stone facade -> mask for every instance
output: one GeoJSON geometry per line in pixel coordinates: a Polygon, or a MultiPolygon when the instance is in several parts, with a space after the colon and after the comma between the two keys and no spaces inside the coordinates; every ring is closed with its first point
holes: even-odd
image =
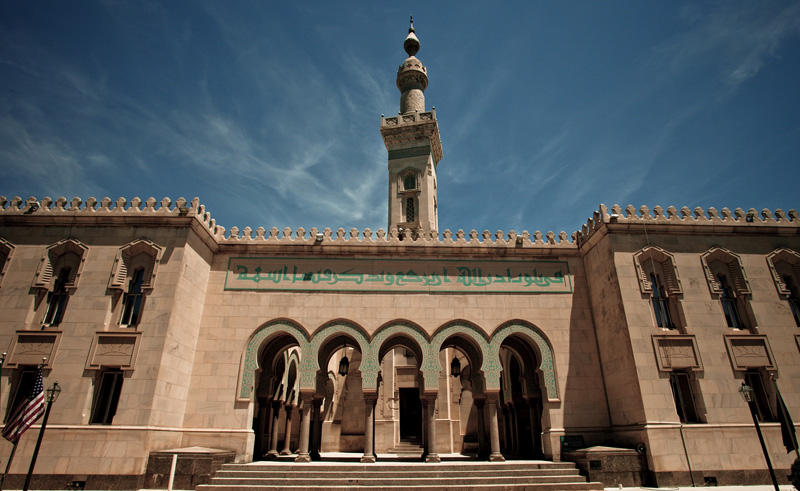
{"type": "MultiPolygon", "coordinates": [[[[392,212],[389,230],[226,229],[216,223],[198,200],[160,200],[0,199],[0,345],[9,346],[0,382],[6,416],[42,357],[46,386],[57,380],[63,390],[52,412],[36,469],[39,486],[85,480],[87,487],[128,488],[163,481],[169,449],[181,449],[181,469],[208,469],[222,461],[292,458],[303,463],[332,451],[356,452],[368,463],[381,453],[418,448],[428,462],[438,462],[440,454],[463,453],[498,462],[508,456],[559,460],[575,447],[612,447],[613,473],[664,486],[714,478],[720,485],[768,481],[748,407],[737,393],[742,383],[754,386],[765,439],[780,477],[793,461],[783,448],[777,418],[776,377],[791,415],[800,419],[800,315],[797,293],[800,277],[800,218],[796,211],[721,210],[601,207],[575,234],[436,231],[435,168],[442,156],[434,112],[425,112],[422,88],[415,86],[406,114],[382,119],[381,130],[389,152],[390,204],[413,194],[421,219],[408,221],[392,212]],[[417,188],[405,188],[407,171],[415,172],[417,188]]],[[[8,483],[22,480],[36,439],[36,425],[19,442],[8,483]]],[[[190,470],[182,473],[182,483],[202,482],[190,470]]],[[[590,470],[594,449],[580,454],[590,470]]],[[[6,442],[0,450],[6,458],[12,447],[6,442]]]]}

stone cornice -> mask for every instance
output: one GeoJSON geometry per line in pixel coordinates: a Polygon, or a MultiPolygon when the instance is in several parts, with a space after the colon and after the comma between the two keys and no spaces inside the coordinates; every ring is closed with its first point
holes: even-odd
{"type": "Polygon", "coordinates": [[[388,151],[398,147],[409,146],[420,142],[429,143],[435,164],[439,162],[443,156],[441,142],[435,110],[418,113],[411,113],[390,117],[382,117],[380,130],[388,151]]]}

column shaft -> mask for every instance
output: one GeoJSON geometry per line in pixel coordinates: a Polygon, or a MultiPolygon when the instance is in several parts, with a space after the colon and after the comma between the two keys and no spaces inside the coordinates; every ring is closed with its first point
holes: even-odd
{"type": "Polygon", "coordinates": [[[500,446],[498,424],[498,403],[497,399],[492,399],[488,401],[489,405],[489,415],[490,437],[490,445],[491,453],[489,457],[489,461],[498,462],[506,461],[505,460],[500,451],[500,446]]]}
{"type": "Polygon", "coordinates": [[[321,435],[320,408],[322,403],[322,399],[315,398],[313,402],[312,413],[312,418],[311,422],[312,426],[311,433],[311,443],[310,454],[313,460],[320,460],[320,455],[319,451],[320,447],[321,435]]]}
{"type": "Polygon", "coordinates": [[[292,409],[293,409],[291,405],[286,405],[285,408],[286,418],[284,430],[284,443],[283,448],[280,453],[280,455],[290,455],[291,453],[290,445],[291,441],[292,417],[292,409]]]}
{"type": "Polygon", "coordinates": [[[483,458],[488,455],[486,441],[486,433],[484,414],[485,399],[476,399],[475,404],[477,411],[478,439],[478,457],[483,458]]]}
{"type": "Polygon", "coordinates": [[[272,459],[277,458],[278,454],[279,421],[280,415],[280,409],[281,405],[280,401],[273,401],[272,406],[272,421],[270,431],[270,447],[266,458],[272,459]]]}
{"type": "Polygon", "coordinates": [[[377,394],[364,394],[365,404],[365,426],[364,449],[364,453],[360,461],[362,463],[373,463],[377,461],[374,453],[374,409],[377,398],[377,394]]]}
{"type": "Polygon", "coordinates": [[[301,397],[303,401],[298,453],[295,462],[305,463],[311,461],[309,453],[309,444],[311,421],[311,415],[313,404],[313,392],[301,393],[301,397]]]}
{"type": "Polygon", "coordinates": [[[436,392],[431,394],[424,394],[427,401],[427,433],[428,451],[425,460],[426,463],[439,463],[441,460],[437,452],[436,445],[436,431],[435,418],[436,414],[435,407],[437,396],[436,392]]]}

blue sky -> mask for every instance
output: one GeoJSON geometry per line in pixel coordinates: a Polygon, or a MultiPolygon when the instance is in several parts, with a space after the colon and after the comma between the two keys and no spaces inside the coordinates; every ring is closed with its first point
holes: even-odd
{"type": "Polygon", "coordinates": [[[445,154],[438,167],[439,229],[576,231],[601,203],[655,207],[800,208],[797,177],[800,158],[800,1],[679,2],[667,1],[484,2],[366,2],[36,1],[6,0],[0,3],[0,196],[148,198],[198,197],[223,227],[386,228],[387,216],[387,154],[379,132],[380,116],[394,114],[400,109],[395,70],[406,57],[402,47],[411,13],[422,45],[418,56],[428,69],[427,107],[435,106],[445,154]]]}

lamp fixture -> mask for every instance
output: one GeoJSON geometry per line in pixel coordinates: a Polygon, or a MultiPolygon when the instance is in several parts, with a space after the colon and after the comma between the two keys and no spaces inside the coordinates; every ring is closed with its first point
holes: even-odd
{"type": "Polygon", "coordinates": [[[452,377],[457,378],[459,378],[461,373],[461,366],[457,356],[454,356],[453,360],[451,362],[451,373],[452,377]]]}
{"type": "Polygon", "coordinates": [[[753,402],[754,398],[753,393],[754,392],[753,388],[749,386],[744,382],[742,382],[739,392],[742,397],[745,401],[745,402],[749,403],[753,402]]]}
{"type": "Polygon", "coordinates": [[[346,349],[347,347],[345,342],[343,349],[344,351],[344,355],[340,361],[338,371],[339,375],[344,376],[348,375],[349,369],[349,360],[346,354],[346,349]]]}
{"type": "Polygon", "coordinates": [[[58,383],[59,382],[54,382],[53,386],[46,390],[48,403],[54,403],[58,398],[62,390],[58,383]]]}

